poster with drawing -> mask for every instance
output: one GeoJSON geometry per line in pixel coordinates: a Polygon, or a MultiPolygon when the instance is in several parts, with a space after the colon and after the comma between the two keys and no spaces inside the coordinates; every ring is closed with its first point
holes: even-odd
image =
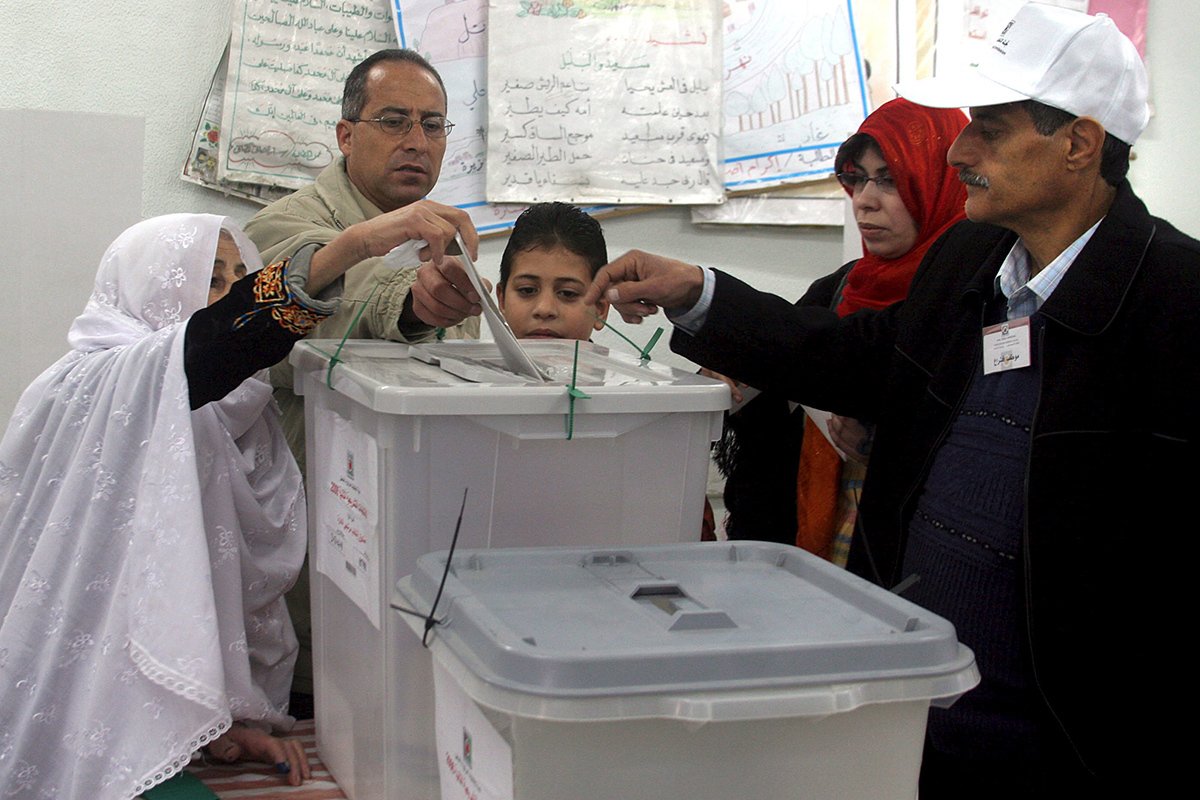
{"type": "Polygon", "coordinates": [[[289,188],[254,183],[223,181],[218,178],[218,165],[220,145],[220,125],[225,92],[225,81],[230,50],[227,46],[215,71],[193,134],[192,147],[181,171],[181,176],[185,181],[216,190],[228,196],[240,197],[264,206],[291,193],[289,188]]]}
{"type": "Polygon", "coordinates": [[[622,204],[721,202],[724,192],[720,156],[721,41],[717,0],[550,0],[534,3],[523,0],[491,0],[488,23],[488,75],[487,198],[494,202],[536,202],[546,200],[622,204]]]}
{"type": "Polygon", "coordinates": [[[389,6],[384,2],[353,2],[349,0],[239,0],[235,6],[225,96],[222,113],[218,176],[222,181],[237,181],[296,188],[309,184],[338,154],[335,134],[344,82],[354,65],[378,49],[396,46],[389,6]]]}
{"type": "MultiPolygon", "coordinates": [[[[489,84],[487,55],[491,14],[500,8],[514,9],[510,21],[523,22],[525,34],[550,38],[516,41],[505,62],[523,65],[543,46],[566,46],[566,35],[583,37],[570,42],[574,66],[550,59],[550,81],[540,91],[596,92],[575,73],[594,72],[595,83],[608,87],[621,83],[603,78],[621,62],[617,58],[587,62],[591,35],[582,23],[589,18],[635,19],[633,11],[668,13],[676,19],[671,27],[658,26],[638,43],[643,52],[674,50],[665,63],[696,65],[700,60],[680,57],[679,52],[705,51],[706,70],[687,74],[692,83],[628,88],[630,99],[641,93],[664,102],[628,106],[626,116],[681,124],[658,133],[648,127],[628,133],[620,148],[604,150],[614,169],[640,168],[625,181],[668,184],[656,188],[659,201],[692,203],[686,183],[713,181],[711,152],[719,153],[716,182],[739,192],[795,183],[827,171],[816,160],[857,123],[839,123],[838,114],[862,118],[860,75],[849,67],[862,43],[853,26],[858,0],[781,0],[456,0],[236,0],[233,16],[233,49],[227,74],[229,86],[219,119],[210,120],[198,152],[198,168],[215,161],[219,180],[288,188],[306,185],[337,156],[335,129],[343,80],[355,63],[379,48],[399,45],[416,49],[439,69],[447,85],[448,117],[456,124],[432,199],[466,209],[482,233],[504,231],[524,207],[523,203],[486,201],[489,84]],[[679,153],[680,136],[707,138],[686,152],[679,153]],[[729,88],[715,113],[688,104],[720,102],[722,84],[729,88]],[[700,6],[709,11],[705,21],[693,15],[700,6]],[[640,137],[645,153],[632,151],[640,137]],[[708,96],[690,90],[700,87],[703,80],[708,96]]],[[[586,153],[550,150],[540,146],[510,153],[512,170],[540,158],[544,167],[586,153]]],[[[538,106],[537,87],[525,89],[533,105],[513,106],[520,113],[538,106]]],[[[603,131],[608,123],[601,114],[590,114],[591,128],[603,131]]],[[[709,187],[709,202],[720,202],[723,196],[709,187]]],[[[561,109],[544,104],[543,116],[561,109]]],[[[611,209],[592,205],[593,214],[611,209]]],[[[634,187],[621,183],[623,195],[634,187]]]]}
{"type": "MultiPolygon", "coordinates": [[[[773,153],[764,156],[736,151],[736,141],[726,149],[726,190],[741,192],[721,205],[692,206],[692,222],[709,224],[808,225],[842,226],[845,215],[846,194],[832,178],[833,162],[819,157],[836,152],[836,146],[816,146],[796,154],[775,144],[773,153]],[[768,192],[743,193],[773,184],[770,166],[782,166],[789,176],[783,186],[775,186],[768,192]],[[818,163],[805,164],[806,158],[818,163]]],[[[927,77],[932,74],[933,33],[936,20],[928,4],[920,15],[915,0],[852,0],[848,7],[852,37],[860,59],[868,109],[873,109],[895,96],[892,85],[914,74],[927,77]]],[[[752,12],[763,13],[758,4],[729,5],[725,42],[727,79],[750,68],[754,61],[752,37],[738,35],[740,30],[754,31],[752,12]]],[[[800,14],[839,13],[842,0],[820,0],[812,4],[797,3],[782,8],[798,17],[790,27],[798,30],[806,24],[800,14]]],[[[837,25],[822,25],[816,29],[833,35],[837,25]]],[[[731,94],[727,90],[725,104],[728,119],[731,94]]],[[[852,118],[860,116],[855,109],[852,118]]]]}
{"type": "Polygon", "coordinates": [[[832,173],[837,147],[858,127],[869,111],[860,53],[850,0],[811,0],[795,3],[725,0],[722,24],[726,42],[724,54],[724,109],[725,185],[731,191],[763,188],[824,177],[832,173]]]}

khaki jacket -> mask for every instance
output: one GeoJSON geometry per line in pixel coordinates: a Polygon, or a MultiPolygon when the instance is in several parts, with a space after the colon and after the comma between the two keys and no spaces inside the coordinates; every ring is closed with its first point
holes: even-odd
{"type": "MultiPolygon", "coordinates": [[[[245,231],[260,251],[266,264],[291,255],[306,243],[329,243],[349,226],[378,216],[384,213],[355,188],[346,173],[344,159],[340,157],[323,171],[313,184],[275,202],[258,212],[245,226],[245,231]]],[[[342,339],[350,328],[349,339],[382,339],[410,343],[433,340],[435,328],[424,326],[403,330],[398,325],[404,304],[416,276],[416,269],[393,270],[382,265],[382,259],[372,258],[360,262],[345,273],[342,300],[339,310],[318,325],[308,338],[342,339]]],[[[286,359],[271,369],[271,379],[284,416],[284,426],[294,453],[304,469],[302,404],[292,395],[293,371],[286,359]]],[[[446,338],[478,338],[480,321],[473,316],[460,325],[447,329],[446,338]]]]}

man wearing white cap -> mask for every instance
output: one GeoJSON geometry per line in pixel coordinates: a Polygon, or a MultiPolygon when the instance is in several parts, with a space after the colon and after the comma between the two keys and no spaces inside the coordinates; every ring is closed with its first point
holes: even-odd
{"type": "Polygon", "coordinates": [[[755,291],[726,274],[635,251],[602,269],[585,303],[603,292],[629,322],[664,306],[677,325],[671,348],[705,366],[763,389],[785,390],[797,401],[878,423],[849,568],[949,618],[975,652],[984,681],[951,708],[931,710],[921,780],[921,798],[1153,796],[1152,784],[1183,769],[1171,752],[1182,745],[1164,701],[1147,696],[1172,669],[1166,647],[1180,632],[1163,630],[1195,601],[1184,598],[1191,539],[1176,529],[1200,475],[1195,444],[1200,435],[1200,244],[1148,213],[1125,179],[1129,149],[1148,121],[1146,76],[1135,49],[1107,18],[1031,3],[1017,12],[976,74],[897,87],[910,101],[944,107],[971,106],[972,121],[948,152],[968,190],[967,217],[932,246],[903,303],[845,318],[755,291]]]}

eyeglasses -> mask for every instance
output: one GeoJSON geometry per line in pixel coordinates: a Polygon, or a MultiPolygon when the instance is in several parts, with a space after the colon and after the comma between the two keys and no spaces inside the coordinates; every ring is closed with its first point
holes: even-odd
{"type": "Polygon", "coordinates": [[[443,117],[434,116],[423,118],[418,122],[406,115],[397,114],[373,118],[358,118],[346,120],[353,123],[362,122],[374,123],[385,133],[395,136],[403,136],[408,134],[417,123],[426,137],[438,139],[447,137],[455,125],[443,117]]]}
{"type": "Polygon", "coordinates": [[[890,176],[878,176],[873,178],[861,173],[853,172],[839,172],[835,175],[841,185],[855,194],[863,190],[868,182],[873,182],[879,191],[886,194],[896,194],[896,179],[890,176]]]}

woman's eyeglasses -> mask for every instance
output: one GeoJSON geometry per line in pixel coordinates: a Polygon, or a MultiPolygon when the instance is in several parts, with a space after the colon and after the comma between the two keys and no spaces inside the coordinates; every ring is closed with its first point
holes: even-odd
{"type": "Polygon", "coordinates": [[[837,172],[836,177],[843,187],[855,194],[863,190],[868,182],[873,182],[879,191],[888,194],[896,193],[896,180],[889,175],[878,176],[873,178],[861,173],[853,172],[837,172]]]}

